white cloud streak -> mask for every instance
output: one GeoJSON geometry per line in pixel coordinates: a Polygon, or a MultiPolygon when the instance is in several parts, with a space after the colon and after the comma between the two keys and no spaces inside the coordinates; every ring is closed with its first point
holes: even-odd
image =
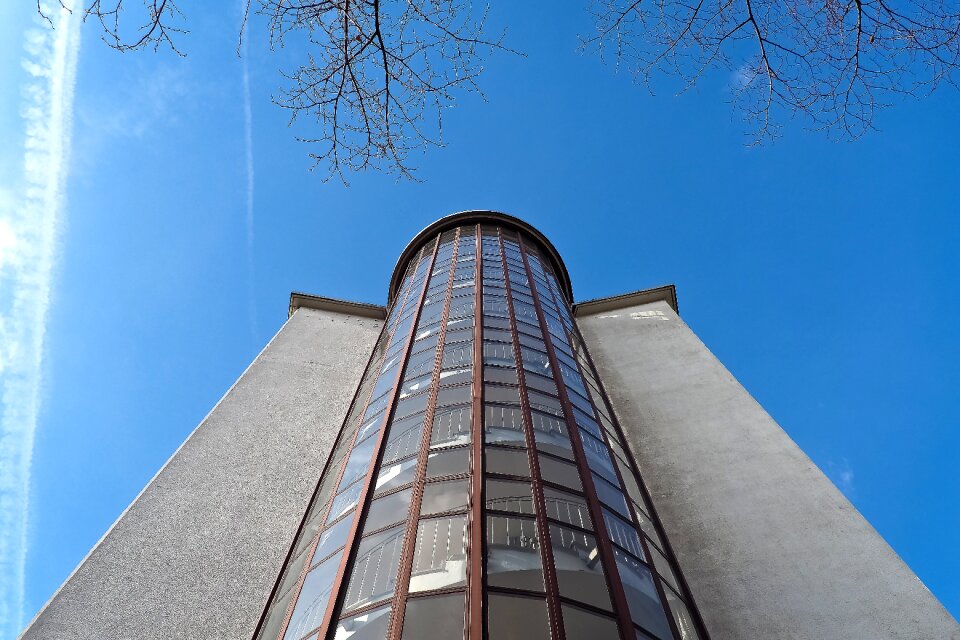
{"type": "Polygon", "coordinates": [[[254,257],[254,189],[255,183],[252,126],[252,116],[250,82],[248,58],[248,39],[246,13],[248,11],[247,0],[240,0],[240,9],[244,18],[241,36],[240,54],[242,69],[242,81],[244,116],[244,129],[246,184],[246,249],[249,305],[248,307],[251,335],[253,339],[257,340],[254,257]]]}
{"type": "Polygon", "coordinates": [[[41,398],[43,350],[52,279],[65,200],[65,186],[69,162],[74,88],[80,41],[80,14],[67,12],[55,3],[46,9],[52,25],[40,21],[24,33],[25,53],[22,64],[26,79],[22,87],[21,112],[24,129],[22,174],[0,183],[0,637],[15,637],[24,624],[25,583],[32,458],[41,398]]]}

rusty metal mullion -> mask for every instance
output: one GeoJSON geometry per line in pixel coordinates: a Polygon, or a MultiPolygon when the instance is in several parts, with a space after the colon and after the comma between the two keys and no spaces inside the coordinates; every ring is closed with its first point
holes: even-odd
{"type": "Polygon", "coordinates": [[[549,542],[549,524],[547,520],[545,500],[533,428],[532,417],[526,385],[525,374],[522,364],[522,355],[513,303],[509,272],[502,235],[498,226],[498,240],[505,284],[506,296],[508,306],[520,394],[521,408],[527,445],[528,462],[530,466],[533,495],[536,505],[535,519],[540,532],[540,547],[547,598],[547,603],[551,621],[551,637],[555,640],[565,640],[565,634],[559,598],[559,588],[555,568],[552,547],[549,542]]]}
{"type": "MultiPolygon", "coordinates": [[[[315,550],[323,531],[327,527],[321,526],[312,543],[311,547],[297,583],[292,590],[294,593],[287,607],[283,621],[278,632],[278,640],[284,637],[299,597],[306,576],[309,572],[315,550]]],[[[351,437],[350,446],[345,452],[343,460],[334,483],[330,500],[323,512],[321,520],[324,524],[329,514],[329,511],[337,494],[336,491],[339,487],[339,485],[346,467],[346,463],[353,448],[356,443],[356,438],[359,432],[359,427],[363,420],[364,415],[372,398],[368,398],[363,404],[363,408],[358,417],[358,427],[351,437]]],[[[385,352],[389,350],[389,345],[393,337],[394,332],[399,323],[402,312],[398,314],[392,325],[393,329],[391,331],[389,326],[385,324],[384,330],[388,335],[385,344],[386,345],[385,352]]],[[[402,300],[396,302],[399,306],[392,307],[402,310],[410,292],[408,288],[402,300]]],[[[377,372],[373,379],[378,379],[382,371],[383,360],[378,367],[377,372]]],[[[354,532],[352,528],[350,536],[348,536],[346,545],[351,544],[351,537],[354,532]]],[[[341,565],[336,579],[338,582],[341,577],[339,571],[342,571],[342,558],[341,565]]],[[[422,250],[418,257],[417,266],[422,259],[422,250]]],[[[376,385],[375,381],[370,391],[371,394],[376,385]]],[[[362,378],[361,387],[364,380],[362,378]]],[[[282,578],[282,569],[281,576],[278,580],[282,578]]],[[[415,273],[416,267],[413,268],[415,273]]],[[[359,393],[360,387],[357,388],[359,393]]],[[[380,429],[382,434],[383,428],[380,429]]],[[[322,482],[322,474],[321,476],[321,484],[322,482]]],[[[295,538],[294,544],[297,542],[295,538]]],[[[358,501],[358,507],[360,506],[358,501]]]]}
{"type": "MultiPolygon", "coordinates": [[[[302,516],[287,553],[281,565],[281,569],[275,581],[254,631],[253,638],[257,637],[266,621],[274,600],[279,594],[279,589],[289,564],[293,558],[294,551],[307,522],[310,511],[317,499],[325,475],[332,470],[330,466],[333,461],[332,457],[341,441],[343,431],[347,424],[346,418],[350,415],[359,400],[359,395],[368,372],[373,364],[377,345],[389,328],[386,321],[369,357],[347,411],[345,419],[331,448],[324,466],[302,516]]],[[[326,527],[321,526],[310,544],[311,548],[305,561],[307,570],[313,561],[317,541],[326,527]]],[[[333,499],[335,495],[331,492],[330,501],[321,515],[325,523],[333,499]]],[[[299,591],[300,586],[299,582],[307,573],[301,570],[301,575],[295,588],[299,591]]],[[[285,614],[284,627],[287,623],[286,616],[293,610],[288,610],[285,614]]],[[[335,482],[339,483],[341,473],[339,472],[335,482]]],[[[357,419],[361,422],[363,417],[362,412],[357,419]]],[[[345,464],[347,455],[342,459],[345,464]]],[[[356,431],[352,437],[355,441],[356,431]]],[[[335,491],[336,485],[330,490],[335,491]]],[[[363,406],[365,412],[367,403],[363,406]]]]}
{"type": "Polygon", "coordinates": [[[634,640],[636,635],[623,588],[599,499],[580,439],[579,429],[575,423],[572,404],[569,399],[562,376],[557,380],[560,370],[558,361],[540,301],[540,297],[524,246],[523,234],[518,233],[518,241],[520,252],[530,284],[530,288],[551,366],[557,386],[560,400],[564,410],[567,426],[584,489],[584,493],[595,527],[595,537],[603,560],[604,572],[623,640],[634,640]]]}
{"type": "MultiPolygon", "coordinates": [[[[388,427],[395,405],[398,389],[410,350],[415,329],[439,245],[439,235],[429,259],[430,263],[426,271],[419,295],[418,306],[414,312],[409,332],[402,352],[403,356],[397,366],[397,372],[384,413],[383,422],[378,435],[374,454],[368,468],[364,481],[364,486],[358,499],[354,518],[331,590],[332,597],[328,602],[322,623],[319,628],[318,638],[323,638],[330,634],[334,613],[340,605],[343,597],[344,579],[347,567],[351,565],[359,539],[360,527],[365,518],[371,492],[371,487],[380,458],[388,427]]],[[[411,292],[412,287],[405,296],[404,305],[411,292]]],[[[281,635],[289,622],[289,615],[281,635]]],[[[398,327],[402,312],[397,319],[398,327]]]]}
{"type": "Polygon", "coordinates": [[[482,291],[483,285],[482,228],[478,223],[475,227],[475,278],[474,335],[471,438],[472,452],[470,459],[470,494],[468,502],[467,589],[467,599],[465,613],[465,636],[467,640],[482,640],[484,633],[484,577],[483,568],[485,555],[483,517],[483,431],[482,426],[483,404],[482,333],[482,291]]]}
{"type": "Polygon", "coordinates": [[[441,317],[433,371],[431,379],[430,397],[425,411],[416,471],[412,490],[396,588],[393,598],[393,605],[390,623],[387,634],[387,640],[396,640],[401,637],[414,555],[420,508],[423,494],[432,428],[431,427],[435,413],[446,333],[446,324],[448,320],[459,247],[460,228],[457,228],[453,240],[452,259],[449,271],[443,311],[441,317]]]}
{"type": "MultiPolygon", "coordinates": [[[[614,473],[628,508],[631,517],[631,521],[647,559],[648,567],[651,571],[658,594],[669,626],[673,635],[677,639],[681,638],[678,628],[670,612],[659,574],[653,562],[653,557],[642,532],[633,502],[625,490],[626,486],[618,465],[614,460],[615,456],[609,444],[609,437],[604,428],[596,401],[593,397],[582,371],[582,364],[574,353],[573,359],[576,364],[578,372],[584,382],[585,392],[593,410],[593,416],[600,428],[603,443],[610,455],[614,473]]],[[[571,332],[564,324],[564,331],[573,351],[573,341],[571,337],[571,332]]],[[[550,287],[551,296],[555,305],[559,306],[556,295],[550,287]]],[[[594,378],[602,389],[602,383],[594,373],[594,378]]],[[[569,312],[569,308],[565,305],[568,314],[573,323],[573,317],[569,312]]],[[[638,473],[637,478],[639,483],[638,473]]]]}
{"type": "MultiPolygon", "coordinates": [[[[605,405],[614,428],[622,442],[629,459],[627,461],[629,469],[633,474],[646,502],[646,506],[650,512],[649,516],[660,537],[667,558],[683,592],[682,598],[694,617],[701,640],[709,640],[709,636],[701,614],[693,598],[691,591],[655,508],[649,492],[640,473],[622,428],[609,400],[586,343],[571,312],[570,317],[580,345],[590,367],[592,376],[599,387],[600,400],[605,405]]],[[[659,573],[654,563],[646,537],[639,526],[639,521],[633,501],[626,495],[628,505],[634,518],[636,528],[641,532],[640,539],[648,558],[650,567],[657,580],[658,593],[668,614],[670,610],[667,602],[659,573]]],[[[677,638],[681,637],[675,621],[672,615],[668,615],[668,621],[677,638]]],[[[599,409],[595,406],[595,414],[606,441],[608,437],[599,416],[599,409]]],[[[614,468],[623,487],[619,466],[614,462],[614,468]]],[[[584,368],[579,359],[575,358],[578,368],[584,368]]],[[[611,457],[616,457],[611,450],[611,457]]]]}

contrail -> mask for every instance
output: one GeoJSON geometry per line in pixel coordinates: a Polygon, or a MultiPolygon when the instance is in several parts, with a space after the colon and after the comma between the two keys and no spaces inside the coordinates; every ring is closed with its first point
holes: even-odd
{"type": "Polygon", "coordinates": [[[240,54],[242,67],[242,81],[243,87],[245,158],[246,162],[246,240],[248,293],[249,301],[248,307],[251,335],[255,341],[258,336],[256,314],[254,255],[254,187],[255,183],[253,151],[251,98],[248,59],[247,11],[249,6],[246,0],[240,0],[240,7],[243,17],[241,32],[240,54]]]}
{"type": "Polygon", "coordinates": [[[27,76],[21,90],[21,111],[25,130],[22,174],[0,186],[0,390],[2,406],[0,413],[0,636],[14,638],[24,625],[25,585],[32,457],[40,405],[44,342],[53,271],[56,265],[58,238],[65,201],[65,187],[69,164],[74,87],[80,40],[80,11],[72,13],[55,4],[44,9],[51,20],[24,32],[25,54],[21,64],[27,76]]]}

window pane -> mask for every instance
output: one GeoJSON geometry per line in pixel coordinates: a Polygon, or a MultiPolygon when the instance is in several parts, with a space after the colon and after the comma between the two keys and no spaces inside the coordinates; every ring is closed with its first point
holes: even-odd
{"type": "Polygon", "coordinates": [[[354,447],[349,457],[340,482],[340,487],[346,487],[367,473],[370,466],[371,458],[377,438],[367,438],[364,442],[354,447]]]}
{"type": "Polygon", "coordinates": [[[328,524],[350,511],[356,505],[363,487],[365,483],[358,480],[352,486],[345,489],[334,498],[327,521],[328,524]]]}
{"type": "Polygon", "coordinates": [[[407,601],[403,625],[402,640],[463,640],[465,616],[465,597],[462,592],[448,595],[424,598],[413,598],[407,601]]]}
{"type": "Polygon", "coordinates": [[[489,640],[550,640],[550,634],[546,604],[544,600],[537,598],[491,593],[488,597],[488,614],[487,621],[489,640]]]}
{"type": "Polygon", "coordinates": [[[634,622],[650,633],[660,638],[665,639],[672,637],[667,619],[660,601],[652,575],[646,566],[615,548],[614,552],[620,577],[623,585],[631,616],[634,622]]]}
{"type": "Polygon", "coordinates": [[[394,419],[399,419],[425,410],[429,399],[429,393],[424,392],[417,395],[407,397],[399,401],[396,406],[394,419]]]}
{"type": "Polygon", "coordinates": [[[550,524],[550,537],[560,594],[571,599],[609,610],[611,607],[602,566],[596,541],[593,536],[556,525],[550,524]]]}
{"type": "Polygon", "coordinates": [[[585,529],[592,530],[593,528],[586,501],[583,497],[544,486],[544,494],[547,517],[585,529]]]}
{"type": "Polygon", "coordinates": [[[614,486],[601,478],[597,474],[592,474],[594,483],[599,499],[605,504],[612,508],[625,518],[629,518],[630,514],[627,505],[626,500],[622,493],[614,486]]]}
{"type": "Polygon", "coordinates": [[[582,485],[580,479],[579,473],[575,465],[567,463],[540,455],[539,462],[541,476],[544,481],[551,482],[567,488],[582,491],[582,485]]]}
{"type": "Polygon", "coordinates": [[[484,400],[488,402],[497,402],[511,404],[519,404],[520,400],[519,387],[506,387],[491,385],[485,385],[484,392],[484,400]]]}
{"type": "Polygon", "coordinates": [[[562,608],[565,636],[565,640],[612,640],[619,639],[619,630],[615,620],[569,605],[563,604],[562,608]]]}
{"type": "Polygon", "coordinates": [[[421,516],[428,515],[450,511],[466,507],[468,500],[468,480],[454,480],[450,481],[432,483],[425,485],[421,506],[421,516]]]}
{"type": "Polygon", "coordinates": [[[517,371],[512,368],[505,368],[488,366],[484,368],[484,382],[495,382],[514,385],[518,384],[517,371]]]}
{"type": "Polygon", "coordinates": [[[381,466],[402,458],[406,458],[419,450],[420,440],[424,417],[422,413],[392,423],[385,448],[381,466]]]}
{"type": "Polygon", "coordinates": [[[646,559],[645,555],[642,549],[639,535],[632,525],[613,514],[610,510],[603,509],[604,518],[611,541],[641,559],[646,559]]]}
{"type": "Polygon", "coordinates": [[[311,563],[315,563],[321,560],[334,551],[344,546],[354,518],[348,517],[342,520],[328,529],[321,535],[311,563]]]}
{"type": "Polygon", "coordinates": [[[308,573],[305,579],[284,637],[286,639],[297,639],[321,624],[328,604],[334,580],[338,570],[342,553],[338,553],[308,573]]]}
{"type": "Polygon", "coordinates": [[[495,442],[525,444],[525,437],[522,425],[522,413],[519,406],[501,405],[485,404],[484,416],[485,432],[487,442],[495,442]]]}
{"type": "Polygon", "coordinates": [[[433,424],[430,447],[449,446],[470,443],[471,406],[452,407],[437,411],[433,424]]]}
{"type": "Polygon", "coordinates": [[[487,573],[488,585],[516,588],[543,592],[544,588],[542,567],[539,549],[539,540],[536,524],[532,519],[495,516],[487,516],[487,573]]]}
{"type": "Polygon", "coordinates": [[[492,480],[487,479],[485,483],[485,505],[489,509],[532,515],[534,511],[532,491],[530,483],[512,481],[492,480]]]}
{"type": "Polygon", "coordinates": [[[348,619],[341,620],[337,626],[334,640],[384,640],[387,635],[390,617],[391,606],[385,606],[348,619]]]}
{"type": "Polygon", "coordinates": [[[360,542],[343,605],[343,612],[390,597],[395,587],[401,550],[404,538],[404,526],[399,526],[383,532],[363,538],[360,542]]]}
{"type": "Polygon", "coordinates": [[[458,448],[456,449],[448,449],[430,453],[428,458],[427,471],[427,478],[434,478],[443,476],[464,474],[469,472],[469,448],[458,448]]]}
{"type": "Polygon", "coordinates": [[[382,493],[409,483],[413,481],[416,470],[417,458],[413,457],[387,466],[382,466],[376,480],[375,489],[375,494],[382,493]]]}
{"type": "Polygon", "coordinates": [[[651,548],[651,554],[653,558],[654,565],[658,573],[676,590],[680,589],[677,579],[667,559],[660,551],[655,548],[651,548]]]}
{"type": "Polygon", "coordinates": [[[486,472],[525,477],[530,477],[529,463],[526,451],[519,451],[506,449],[495,447],[488,447],[485,449],[486,455],[486,472]]]}
{"type": "Polygon", "coordinates": [[[472,389],[470,385],[463,385],[452,387],[444,387],[439,390],[436,401],[436,406],[440,407],[452,405],[470,403],[472,395],[472,389]]]}
{"type": "Polygon", "coordinates": [[[538,375],[528,372],[525,377],[525,381],[528,388],[535,389],[554,395],[558,394],[556,383],[551,378],[538,375]]]}
{"type": "Polygon", "coordinates": [[[364,531],[374,531],[390,524],[407,519],[412,490],[408,488],[375,500],[371,504],[364,523],[364,531]]]}
{"type": "Polygon", "coordinates": [[[668,604],[671,610],[682,640],[699,640],[699,636],[697,632],[691,615],[685,604],[675,595],[671,589],[665,587],[664,590],[668,604]]]}
{"type": "Polygon", "coordinates": [[[572,460],[573,456],[572,446],[567,431],[566,424],[558,417],[537,411],[531,411],[531,417],[537,449],[543,451],[572,460]]]}
{"type": "Polygon", "coordinates": [[[444,386],[460,384],[472,381],[473,377],[472,367],[467,367],[457,368],[441,371],[439,383],[444,386]]]}
{"type": "Polygon", "coordinates": [[[422,520],[418,523],[417,536],[409,589],[412,592],[430,590],[466,584],[466,536],[467,520],[466,515],[456,515],[448,517],[422,520]]]}

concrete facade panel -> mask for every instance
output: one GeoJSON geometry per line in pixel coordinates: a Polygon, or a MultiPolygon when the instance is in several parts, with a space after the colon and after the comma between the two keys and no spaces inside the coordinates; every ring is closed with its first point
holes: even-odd
{"type": "Polygon", "coordinates": [[[960,626],[862,516],[712,354],[666,302],[660,301],[578,316],[578,322],[703,617],[713,640],[735,640],[768,638],[805,640],[898,639],[908,640],[960,639],[960,626]]]}
{"type": "Polygon", "coordinates": [[[21,636],[30,640],[183,638],[198,639],[250,639],[335,439],[381,327],[383,320],[299,307],[263,351],[72,574],[21,636]]]}

